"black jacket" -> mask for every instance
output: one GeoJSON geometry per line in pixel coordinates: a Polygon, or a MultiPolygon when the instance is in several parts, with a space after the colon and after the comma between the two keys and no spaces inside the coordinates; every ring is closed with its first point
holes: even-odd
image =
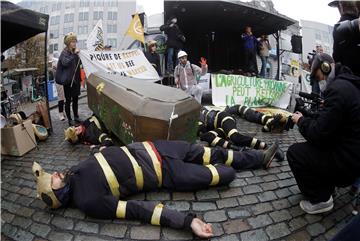
{"type": "Polygon", "coordinates": [[[158,53],[155,53],[145,52],[145,56],[147,59],[153,66],[156,70],[159,75],[160,76],[161,76],[160,59],[160,57],[158,53]]]}
{"type": "Polygon", "coordinates": [[[324,108],[321,109],[316,117],[311,118],[305,117],[300,118],[298,123],[299,129],[301,133],[307,141],[331,152],[337,166],[350,175],[357,177],[360,173],[360,77],[354,76],[346,66],[336,65],[335,74],[335,79],[329,84],[324,92],[324,108]]]}
{"type": "Polygon", "coordinates": [[[81,62],[79,56],[76,54],[71,53],[68,49],[64,49],[61,54],[58,61],[55,80],[58,84],[64,85],[65,88],[69,88],[71,85],[72,79],[73,83],[71,88],[72,90],[73,95],[79,95],[80,93],[80,87],[81,79],[80,70],[81,62]],[[74,80],[73,81],[73,76],[74,76],[74,80]]]}
{"type": "Polygon", "coordinates": [[[166,45],[167,43],[167,48],[183,49],[183,44],[185,41],[185,37],[182,32],[179,28],[177,24],[174,24],[171,28],[169,23],[164,25],[163,24],[160,28],[161,31],[164,31],[167,36],[167,40],[166,45]]]}
{"type": "Polygon", "coordinates": [[[80,136],[80,141],[85,144],[101,145],[106,146],[112,146],[113,142],[111,138],[107,135],[107,131],[105,127],[101,121],[97,118],[93,116],[84,121],[82,124],[83,125],[85,129],[84,133],[80,136]]]}

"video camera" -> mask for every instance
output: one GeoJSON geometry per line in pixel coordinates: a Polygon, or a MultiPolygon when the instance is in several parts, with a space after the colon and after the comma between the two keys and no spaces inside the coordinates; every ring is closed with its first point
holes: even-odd
{"type": "MultiPolygon", "coordinates": [[[[323,100],[320,96],[319,94],[312,92],[311,94],[304,92],[299,92],[299,97],[295,99],[296,104],[295,105],[294,113],[298,112],[302,113],[304,117],[314,117],[318,114],[317,113],[321,106],[323,100]]],[[[284,129],[286,130],[293,129],[294,125],[294,123],[291,118],[293,117],[289,115],[287,122],[287,123],[284,129]]]]}

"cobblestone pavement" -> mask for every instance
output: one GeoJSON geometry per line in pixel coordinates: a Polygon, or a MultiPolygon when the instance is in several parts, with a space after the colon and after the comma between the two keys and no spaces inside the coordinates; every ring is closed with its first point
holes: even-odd
{"type": "MultiPolygon", "coordinates": [[[[282,163],[273,163],[269,170],[244,171],[236,173],[236,179],[227,187],[219,187],[195,192],[181,193],[153,192],[134,196],[130,199],[160,200],[170,208],[185,212],[192,211],[213,225],[215,236],[212,240],[242,240],[246,241],[279,240],[292,240],[296,241],[315,240],[329,240],[351,217],[351,197],[346,189],[340,189],[335,200],[335,208],[330,212],[323,215],[307,215],[300,209],[298,204],[302,197],[286,160],[282,163]]],[[[31,171],[32,162],[37,159],[47,171],[61,170],[76,164],[85,159],[89,154],[89,147],[81,145],[73,146],[63,141],[63,129],[67,127],[66,122],[61,122],[57,120],[56,110],[52,110],[52,116],[54,132],[47,141],[39,145],[39,150],[33,150],[21,158],[2,156],[1,176],[2,180],[1,193],[1,201],[2,239],[29,241],[34,240],[52,240],[56,241],[69,240],[88,240],[92,241],[101,240],[190,240],[194,238],[190,232],[152,226],[135,221],[113,220],[99,220],[88,217],[78,210],[69,208],[53,211],[46,209],[44,204],[36,197],[35,183],[31,171]]],[[[240,130],[247,130],[248,134],[255,135],[260,139],[271,142],[278,138],[284,151],[293,143],[302,141],[300,134],[295,130],[279,134],[261,133],[261,126],[240,120],[238,126],[240,130]]],[[[80,116],[85,118],[91,114],[84,98],[80,102],[80,116]]]]}

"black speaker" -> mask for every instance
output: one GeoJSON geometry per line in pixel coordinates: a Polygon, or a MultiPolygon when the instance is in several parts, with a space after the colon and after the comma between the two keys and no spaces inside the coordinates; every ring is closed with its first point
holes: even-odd
{"type": "Polygon", "coordinates": [[[301,54],[302,52],[302,36],[294,35],[292,35],[291,40],[292,50],[294,53],[301,54]]]}

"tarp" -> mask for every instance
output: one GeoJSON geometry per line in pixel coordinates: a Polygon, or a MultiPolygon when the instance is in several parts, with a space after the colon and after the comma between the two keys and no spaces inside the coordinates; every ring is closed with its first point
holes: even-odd
{"type": "Polygon", "coordinates": [[[1,52],[3,52],[9,48],[17,44],[26,40],[31,37],[43,32],[46,32],[48,28],[49,15],[44,14],[40,13],[27,9],[22,8],[10,2],[6,1],[1,1],[1,52]]]}

